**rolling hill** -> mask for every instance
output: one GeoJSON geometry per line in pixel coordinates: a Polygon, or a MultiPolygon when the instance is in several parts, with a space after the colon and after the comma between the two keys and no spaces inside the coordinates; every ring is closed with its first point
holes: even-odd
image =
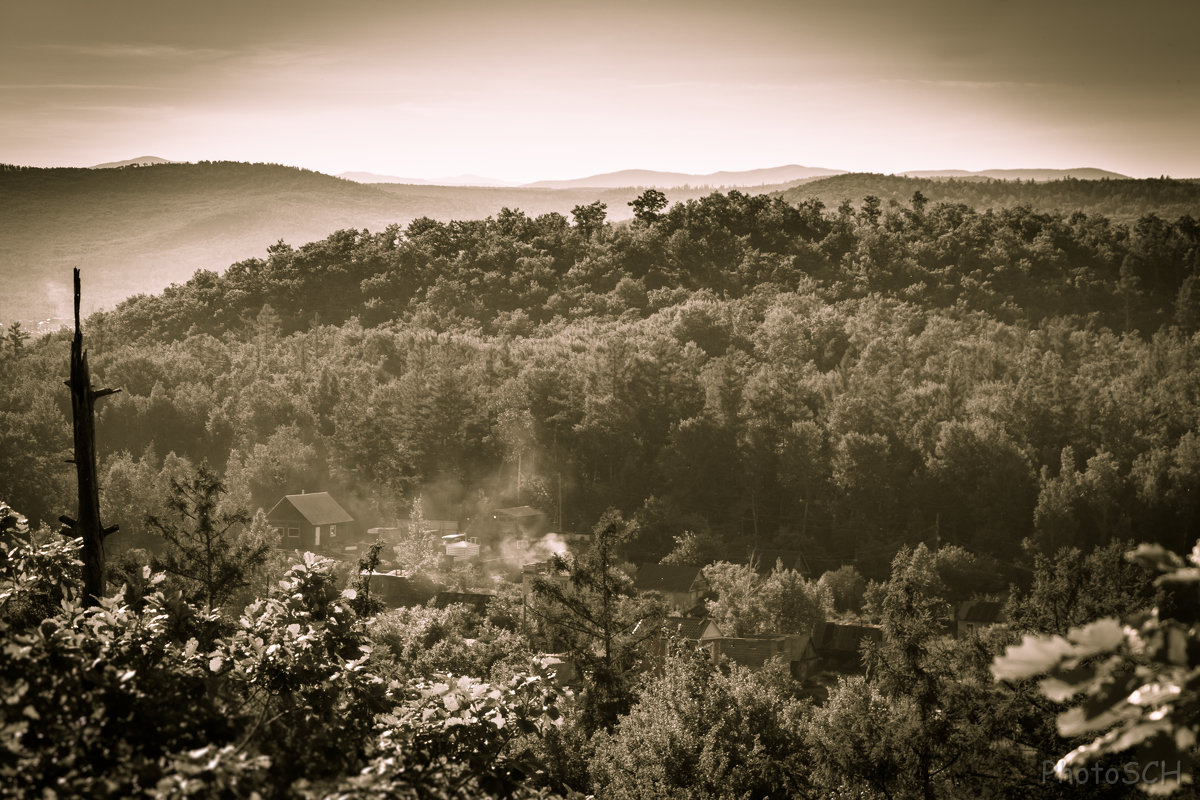
{"type": "Polygon", "coordinates": [[[515,186],[516,184],[486,177],[474,175],[462,175],[437,179],[431,179],[409,178],[379,174],[368,172],[342,172],[337,177],[365,184],[391,183],[428,186],[432,185],[443,186],[515,186]]]}
{"type": "Polygon", "coordinates": [[[1096,168],[1075,168],[1071,169],[994,169],[974,172],[962,170],[942,170],[908,171],[896,174],[906,177],[921,178],[990,179],[1033,181],[1048,181],[1069,179],[1092,180],[1117,179],[1130,179],[1129,176],[1096,168]]]}
{"type": "Polygon", "coordinates": [[[539,181],[526,185],[531,188],[573,188],[602,187],[609,188],[635,186],[642,187],[653,187],[661,189],[691,187],[752,187],[790,183],[844,173],[840,170],[792,165],[736,172],[724,171],[706,174],[694,174],[645,170],[627,170],[596,175],[576,179],[539,181]]]}
{"type": "MultiPolygon", "coordinates": [[[[336,230],[348,228],[378,230],[392,223],[404,225],[423,215],[440,220],[485,218],[505,207],[518,208],[531,216],[554,211],[568,216],[574,206],[599,200],[607,204],[610,221],[631,218],[628,202],[640,192],[634,188],[591,188],[465,187],[359,183],[293,167],[232,162],[203,162],[194,164],[170,163],[126,169],[0,167],[0,284],[6,288],[0,299],[0,322],[21,321],[28,329],[49,318],[52,327],[70,317],[72,266],[83,269],[85,311],[108,307],[133,294],[157,291],[188,278],[198,269],[221,271],[239,260],[265,255],[267,246],[281,239],[295,245],[324,238],[336,230]]],[[[700,189],[671,192],[673,202],[709,193],[700,189]]],[[[757,191],[784,189],[778,184],[757,191]]]]}
{"type": "Polygon", "coordinates": [[[778,192],[787,202],[798,203],[815,197],[831,208],[848,199],[856,205],[869,194],[879,197],[885,206],[892,202],[908,206],[915,191],[919,191],[931,202],[961,203],[977,209],[1014,207],[1022,204],[1037,210],[1102,214],[1115,220],[1129,222],[1151,212],[1170,219],[1186,215],[1200,218],[1200,182],[1169,179],[1118,179],[1090,180],[1068,179],[1047,181],[913,177],[864,173],[850,173],[807,182],[778,192]]]}
{"type": "MultiPolygon", "coordinates": [[[[607,204],[612,222],[632,217],[628,204],[642,190],[630,187],[457,187],[386,183],[364,184],[294,167],[232,162],[203,162],[195,164],[167,163],[129,169],[39,168],[0,166],[0,306],[0,323],[19,320],[30,329],[51,317],[48,328],[66,320],[71,309],[70,267],[84,270],[84,311],[108,307],[133,294],[157,291],[190,277],[198,268],[220,272],[236,261],[265,255],[267,247],[280,239],[297,246],[345,228],[379,230],[393,223],[404,225],[423,215],[441,220],[485,218],[505,207],[520,209],[531,216],[552,212],[568,215],[574,206],[599,200],[607,204]]],[[[815,196],[833,208],[846,198],[856,203],[868,194],[906,205],[917,189],[933,202],[960,202],[978,208],[1026,205],[1045,210],[1084,210],[1128,221],[1152,210],[1166,217],[1200,216],[1200,183],[1174,180],[1072,180],[1043,182],[917,178],[866,174],[794,177],[799,167],[684,177],[688,180],[749,181],[791,177],[791,181],[741,189],[751,193],[777,193],[793,203],[815,196]]],[[[711,188],[668,189],[669,201],[678,202],[710,194],[711,188]]],[[[651,173],[635,171],[609,174],[613,181],[640,179],[651,173]]]]}
{"type": "Polygon", "coordinates": [[[100,163],[89,168],[94,169],[100,169],[121,168],[133,166],[139,167],[163,164],[176,163],[163,158],[155,156],[142,156],[136,158],[119,161],[100,163]]]}

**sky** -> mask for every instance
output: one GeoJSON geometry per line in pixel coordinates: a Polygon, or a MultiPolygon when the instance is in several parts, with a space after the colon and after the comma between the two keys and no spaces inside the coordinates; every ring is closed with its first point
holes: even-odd
{"type": "Polygon", "coordinates": [[[1098,167],[1137,177],[1200,177],[1200,46],[1200,4],[1189,0],[902,0],[574,1],[242,0],[0,0],[0,163],[40,166],[83,166],[149,155],[182,161],[223,160],[282,163],[334,174],[352,170],[423,179],[472,174],[516,182],[577,177],[632,168],[701,173],[795,164],[853,171],[1098,167]]]}

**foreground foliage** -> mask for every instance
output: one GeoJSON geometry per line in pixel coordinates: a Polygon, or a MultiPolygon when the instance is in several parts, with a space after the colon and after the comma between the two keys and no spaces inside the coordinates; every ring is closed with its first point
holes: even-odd
{"type": "Polygon", "coordinates": [[[1085,741],[1058,760],[1054,772],[1064,781],[1096,764],[1104,772],[1131,763],[1139,768],[1132,774],[1141,788],[1154,795],[1170,794],[1195,782],[1197,744],[1200,738],[1200,688],[1196,664],[1200,659],[1200,607],[1196,593],[1200,580],[1200,542],[1186,560],[1160,546],[1142,545],[1126,554],[1129,560],[1158,574],[1156,584],[1169,587],[1177,601],[1174,614],[1162,614],[1159,608],[1126,617],[1123,621],[1109,616],[1072,629],[1064,635],[1045,636],[1029,635],[995,659],[992,670],[997,679],[1019,681],[1041,676],[1038,689],[1049,699],[1072,706],[1057,716],[1060,735],[1085,741]]]}
{"type": "Polygon", "coordinates": [[[663,673],[648,679],[640,692],[641,698],[612,734],[598,734],[590,764],[596,795],[608,798],[688,798],[799,797],[809,793],[807,753],[802,744],[807,708],[784,690],[790,680],[783,665],[757,675],[736,667],[727,673],[717,670],[704,656],[683,650],[668,659],[663,673]]]}
{"type": "Polygon", "coordinates": [[[498,687],[467,679],[433,685],[387,681],[378,674],[363,622],[351,608],[353,591],[336,588],[328,561],[309,554],[292,566],[269,597],[251,604],[234,624],[160,589],[164,576],[145,569],[141,586],[128,587],[88,610],[78,603],[78,590],[62,579],[76,567],[78,542],[62,541],[39,545],[20,539],[8,552],[0,575],[1,682],[6,691],[0,710],[0,773],[7,791],[17,796],[133,797],[294,796],[424,796],[465,797],[520,794],[524,771],[506,754],[512,731],[535,737],[554,723],[561,694],[540,675],[519,675],[498,687]],[[36,622],[27,609],[48,607],[53,613],[36,622]]]}

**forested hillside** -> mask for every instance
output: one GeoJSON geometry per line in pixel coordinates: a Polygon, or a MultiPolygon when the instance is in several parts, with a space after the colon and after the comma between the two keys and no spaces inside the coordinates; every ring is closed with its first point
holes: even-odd
{"type": "MultiPolygon", "coordinates": [[[[392,223],[405,227],[423,215],[444,223],[497,216],[503,208],[519,208],[532,217],[554,212],[568,216],[572,207],[603,201],[613,222],[631,218],[628,204],[642,189],[422,186],[398,184],[361,184],[310,171],[270,164],[204,162],[109,169],[40,169],[0,165],[0,279],[7,289],[0,301],[0,321],[21,320],[27,329],[50,317],[53,328],[66,323],[71,310],[70,269],[79,266],[90,276],[84,311],[110,308],[133,293],[157,293],[173,282],[183,282],[199,269],[219,272],[240,259],[265,256],[269,245],[282,240],[294,245],[322,238],[339,229],[380,231],[392,223]]],[[[857,174],[745,189],[750,194],[776,192],[795,205],[815,196],[832,210],[848,199],[857,204],[868,195],[905,205],[916,190],[933,202],[963,203],[978,211],[1023,206],[1042,212],[1103,214],[1114,221],[1133,223],[1150,212],[1170,220],[1185,215],[1200,217],[1200,183],[1168,180],[1024,181],[940,180],[857,174]]],[[[671,189],[672,201],[699,199],[711,189],[671,189]]]]}
{"type": "Polygon", "coordinates": [[[794,204],[815,197],[832,208],[848,198],[856,200],[871,195],[879,197],[885,205],[894,202],[904,204],[918,190],[932,202],[962,203],[978,210],[1025,206],[1037,211],[1069,214],[1078,211],[1089,214],[1099,214],[1121,222],[1134,222],[1144,215],[1153,213],[1170,219],[1185,215],[1200,216],[1200,181],[1193,180],[1112,178],[1100,180],[1063,179],[1059,180],[1036,180],[987,179],[975,177],[944,178],[854,173],[815,180],[780,192],[781,196],[794,204]]]}
{"type": "MultiPolygon", "coordinates": [[[[363,517],[385,521],[423,492],[442,515],[473,516],[485,502],[531,503],[561,517],[560,527],[584,529],[609,505],[641,520],[638,557],[660,559],[687,530],[732,553],[758,546],[804,548],[824,563],[852,562],[879,574],[902,543],[949,541],[1011,561],[1029,537],[1047,551],[1129,535],[1181,545],[1197,533],[1198,372],[1194,367],[1200,227],[1188,216],[1172,221],[1150,215],[1129,226],[1096,215],[1039,213],[1023,207],[982,212],[917,196],[906,206],[886,208],[873,198],[834,210],[731,192],[662,208],[648,192],[633,224],[605,224],[600,206],[577,207],[575,219],[507,210],[481,221],[442,223],[427,218],[375,232],[346,230],[298,249],[282,244],[219,275],[205,271],[159,295],[135,297],[88,321],[94,370],[105,383],[125,390],[104,404],[99,426],[111,503],[124,531],[139,530],[144,495],[175,457],[217,465],[253,508],[300,488],[331,487],[354,497],[363,517]]],[[[60,382],[65,342],[55,335],[5,356],[3,473],[11,502],[37,518],[52,519],[68,505],[62,461],[69,434],[60,382]]]]}
{"type": "MultiPolygon", "coordinates": [[[[608,203],[617,217],[629,218],[627,204],[639,191],[634,189],[554,189],[421,186],[394,184],[365,185],[306,170],[278,165],[203,161],[195,164],[173,163],[111,169],[31,168],[0,165],[0,279],[6,290],[0,301],[0,319],[22,321],[27,327],[50,316],[62,324],[71,314],[70,269],[79,266],[90,275],[85,310],[107,308],[133,293],[160,291],[172,282],[184,281],[198,269],[219,270],[240,259],[265,254],[267,246],[277,241],[308,242],[343,228],[383,229],[388,223],[405,225],[421,215],[444,221],[481,218],[498,213],[502,207],[520,207],[533,214],[555,211],[565,214],[575,205],[600,200],[608,203]]],[[[679,193],[679,197],[699,197],[700,190],[679,193]]]]}
{"type": "Polygon", "coordinates": [[[1200,536],[1200,227],[1193,217],[1145,215],[1130,224],[1094,214],[934,202],[921,192],[893,205],[871,195],[834,207],[729,191],[674,204],[653,190],[632,200],[633,222],[610,222],[601,201],[534,216],[507,208],[486,219],[343,230],[298,248],[287,245],[88,317],[84,329],[95,385],[122,388],[99,404],[100,502],[104,525],[114,524],[106,593],[88,596],[77,542],[48,528],[75,505],[65,332],[34,338],[8,327],[0,363],[0,683],[0,773],[16,795],[110,797],[650,797],[1079,798],[1141,786],[1168,793],[1192,781],[1199,697],[1190,677],[1199,615],[1188,589],[1198,578],[1181,556],[1200,536]],[[515,568],[454,561],[424,519],[470,525],[497,509],[529,505],[574,542],[563,557],[515,568]],[[396,541],[292,553],[262,509],[301,491],[333,492],[361,528],[394,526],[396,541]],[[407,592],[385,611],[383,577],[407,592]],[[765,553],[792,553],[792,565],[755,563],[765,553]],[[651,580],[684,574],[681,592],[651,580]]]}

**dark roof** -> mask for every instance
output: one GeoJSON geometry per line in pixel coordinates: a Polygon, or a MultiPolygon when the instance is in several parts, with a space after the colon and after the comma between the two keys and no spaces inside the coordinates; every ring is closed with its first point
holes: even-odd
{"type": "Polygon", "coordinates": [[[962,602],[957,610],[957,619],[966,622],[995,623],[1003,620],[1003,603],[996,601],[988,601],[979,600],[962,602]]]}
{"type": "Polygon", "coordinates": [[[268,514],[269,517],[277,516],[277,512],[288,513],[284,504],[289,504],[306,520],[313,525],[340,524],[354,522],[353,518],[326,492],[317,492],[293,495],[287,495],[274,506],[268,514]]]}
{"type": "Polygon", "coordinates": [[[745,638],[725,638],[714,640],[717,653],[726,657],[737,664],[748,667],[761,667],[771,658],[784,652],[784,637],[747,637],[745,638]]]}
{"type": "Polygon", "coordinates": [[[516,507],[500,509],[495,509],[493,513],[496,517],[521,518],[537,516],[546,516],[545,512],[529,506],[516,507]]]}
{"type": "Polygon", "coordinates": [[[691,591],[693,586],[700,577],[701,573],[701,567],[682,565],[643,564],[637,566],[634,582],[635,588],[641,591],[686,592],[691,591]]]}
{"type": "Polygon", "coordinates": [[[666,618],[664,622],[664,630],[667,634],[677,636],[682,639],[699,640],[710,623],[709,618],[703,618],[672,616],[666,618]]]}

